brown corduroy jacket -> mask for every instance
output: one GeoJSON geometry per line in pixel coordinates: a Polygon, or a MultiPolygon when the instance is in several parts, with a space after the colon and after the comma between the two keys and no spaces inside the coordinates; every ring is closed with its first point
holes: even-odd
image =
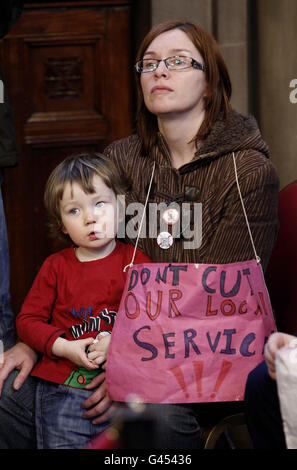
{"type": "MultiPolygon", "coordinates": [[[[131,208],[128,204],[137,202],[144,205],[148,190],[154,163],[155,169],[148,203],[177,203],[180,208],[179,230],[172,232],[174,226],[168,227],[168,232],[174,233],[173,244],[169,249],[163,249],[158,246],[157,239],[161,218],[157,218],[157,229],[153,227],[154,221],[153,212],[148,210],[138,247],[144,251],[156,262],[185,262],[221,264],[247,260],[255,257],[236,183],[232,153],[234,152],[240,188],[256,251],[265,271],[277,234],[277,207],[279,182],[276,170],[269,158],[269,150],[262,138],[255,119],[251,116],[245,116],[233,111],[227,121],[218,119],[207,138],[201,143],[191,162],[177,169],[172,168],[169,150],[164,138],[159,133],[158,142],[150,155],[142,155],[140,138],[136,135],[116,141],[106,148],[104,153],[110,157],[123,174],[127,175],[132,181],[132,190],[126,197],[126,205],[131,218],[131,208]],[[190,240],[190,229],[194,230],[194,224],[198,225],[199,217],[195,218],[194,203],[201,203],[202,213],[202,239],[199,247],[187,249],[185,243],[190,240]],[[187,227],[186,222],[182,223],[183,212],[183,207],[191,207],[191,225],[187,227]],[[156,236],[150,237],[150,230],[156,236]]],[[[136,210],[129,223],[139,221],[136,210]]],[[[135,244],[135,236],[130,234],[131,242],[135,244]]]]}

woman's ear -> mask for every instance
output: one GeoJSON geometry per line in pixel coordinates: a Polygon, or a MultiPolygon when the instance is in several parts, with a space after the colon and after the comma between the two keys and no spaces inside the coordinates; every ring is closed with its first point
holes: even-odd
{"type": "Polygon", "coordinates": [[[206,85],[205,90],[203,96],[206,106],[209,103],[210,99],[210,92],[209,87],[210,86],[206,85]]]}

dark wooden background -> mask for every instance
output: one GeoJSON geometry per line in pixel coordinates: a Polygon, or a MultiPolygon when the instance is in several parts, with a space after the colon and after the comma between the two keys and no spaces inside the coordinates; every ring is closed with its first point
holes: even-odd
{"type": "Polygon", "coordinates": [[[14,112],[20,158],[18,167],[4,170],[3,196],[7,221],[11,266],[11,293],[13,310],[17,313],[45,257],[63,247],[61,243],[50,238],[47,232],[45,210],[43,204],[44,186],[51,170],[63,159],[70,154],[82,151],[102,151],[109,142],[131,134],[133,130],[133,64],[131,38],[131,14],[132,2],[116,0],[104,1],[86,1],[26,2],[22,16],[10,32],[0,43],[0,58],[14,112]]]}

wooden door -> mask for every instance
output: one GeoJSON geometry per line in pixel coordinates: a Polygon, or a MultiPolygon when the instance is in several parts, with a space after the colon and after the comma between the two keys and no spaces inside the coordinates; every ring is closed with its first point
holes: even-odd
{"type": "Polygon", "coordinates": [[[3,196],[7,221],[11,266],[11,293],[13,310],[17,313],[32,282],[46,256],[62,247],[61,243],[49,237],[46,225],[46,215],[43,204],[44,185],[52,169],[63,159],[70,154],[83,151],[101,151],[111,141],[132,134],[132,89],[131,38],[131,6],[129,1],[112,0],[108,1],[71,1],[26,3],[21,18],[0,44],[0,57],[14,113],[20,157],[19,166],[4,171],[3,196]]]}

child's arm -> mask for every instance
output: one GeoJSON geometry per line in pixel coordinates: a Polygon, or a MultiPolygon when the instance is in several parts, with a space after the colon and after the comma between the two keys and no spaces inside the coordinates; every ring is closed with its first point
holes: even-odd
{"type": "Polygon", "coordinates": [[[57,294],[57,278],[56,271],[53,266],[52,257],[46,259],[36,277],[31,288],[26,297],[21,310],[16,319],[16,324],[18,337],[25,343],[35,350],[51,356],[52,345],[55,340],[62,335],[65,334],[65,330],[55,326],[50,321],[54,304],[57,294]]]}
{"type": "Polygon", "coordinates": [[[82,366],[88,369],[96,369],[99,367],[96,363],[89,360],[86,351],[87,346],[93,343],[93,338],[89,338],[78,340],[70,341],[65,339],[61,337],[58,337],[53,344],[52,349],[52,353],[56,356],[65,358],[69,360],[78,366],[82,366]]]}
{"type": "Polygon", "coordinates": [[[88,348],[88,359],[95,363],[99,365],[105,362],[107,358],[108,350],[111,338],[111,334],[108,332],[102,332],[98,334],[96,338],[93,342],[88,348]]]}

